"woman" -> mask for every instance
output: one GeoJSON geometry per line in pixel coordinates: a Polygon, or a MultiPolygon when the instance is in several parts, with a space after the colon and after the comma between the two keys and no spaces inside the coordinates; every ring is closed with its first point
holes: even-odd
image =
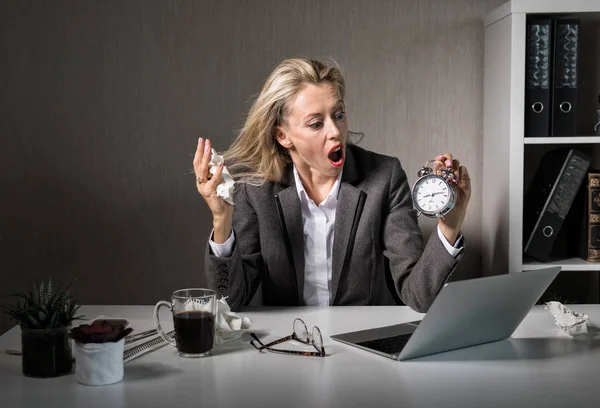
{"type": "Polygon", "coordinates": [[[263,303],[267,305],[364,305],[405,303],[416,311],[425,312],[456,266],[462,247],[461,227],[470,196],[470,183],[467,170],[449,154],[436,156],[435,170],[452,167],[457,181],[458,199],[455,208],[442,220],[425,247],[417,220],[406,175],[397,159],[365,150],[350,142],[344,102],[345,83],[338,68],[307,59],[290,59],[282,62],[271,74],[250,110],[245,126],[224,156],[228,169],[237,180],[233,207],[217,196],[216,187],[221,181],[222,165],[209,181],[210,140],[199,139],[194,161],[197,188],[212,212],[214,229],[206,251],[207,285],[226,297],[233,310],[248,303],[262,282],[263,303]]]}

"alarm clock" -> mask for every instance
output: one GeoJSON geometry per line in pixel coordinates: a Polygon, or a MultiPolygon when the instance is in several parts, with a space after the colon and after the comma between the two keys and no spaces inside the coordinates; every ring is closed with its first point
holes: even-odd
{"type": "Polygon", "coordinates": [[[418,211],[417,216],[422,214],[431,218],[444,218],[455,206],[457,194],[456,187],[456,180],[452,166],[442,170],[434,170],[427,165],[436,160],[429,160],[417,173],[418,178],[412,188],[412,198],[414,207],[418,211]]]}

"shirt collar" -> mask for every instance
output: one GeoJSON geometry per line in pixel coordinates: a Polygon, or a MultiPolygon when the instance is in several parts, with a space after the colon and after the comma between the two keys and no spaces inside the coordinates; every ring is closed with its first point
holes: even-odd
{"type": "MultiPolygon", "coordinates": [[[[293,165],[293,173],[296,187],[298,195],[301,201],[304,193],[308,200],[308,196],[303,185],[296,167],[297,166],[293,165]]],[[[337,200],[339,193],[340,186],[343,170],[342,170],[338,176],[327,198],[333,197],[337,200]]]]}

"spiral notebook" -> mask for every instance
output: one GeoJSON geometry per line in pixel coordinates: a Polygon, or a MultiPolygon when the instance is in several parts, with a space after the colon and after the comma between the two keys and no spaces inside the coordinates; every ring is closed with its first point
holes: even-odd
{"type": "MultiPolygon", "coordinates": [[[[124,363],[131,361],[143,355],[159,349],[169,344],[162,337],[157,334],[146,338],[142,339],[136,342],[131,343],[125,346],[123,359],[124,363]]],[[[174,330],[165,333],[170,339],[174,339],[175,333],[174,330]]]]}
{"type": "MultiPolygon", "coordinates": [[[[131,327],[133,330],[130,335],[133,338],[140,336],[139,340],[130,341],[126,338],[124,349],[123,362],[127,363],[153,351],[157,350],[169,344],[156,332],[153,321],[149,320],[127,320],[127,327],[131,327]]],[[[171,326],[166,321],[162,325],[165,332],[170,339],[174,339],[175,333],[171,323],[171,326]]],[[[110,320],[115,318],[101,315],[91,320],[91,321],[106,319],[110,320]]]]}

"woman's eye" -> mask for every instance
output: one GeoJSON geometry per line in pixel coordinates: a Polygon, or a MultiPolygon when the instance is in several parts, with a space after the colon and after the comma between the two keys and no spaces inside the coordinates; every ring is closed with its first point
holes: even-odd
{"type": "Polygon", "coordinates": [[[339,112],[334,116],[336,120],[340,120],[344,119],[345,115],[345,113],[346,112],[342,111],[340,112],[339,112]]]}
{"type": "Polygon", "coordinates": [[[321,121],[317,121],[317,122],[310,123],[309,126],[310,127],[314,129],[318,129],[322,126],[322,122],[321,121]]]}

